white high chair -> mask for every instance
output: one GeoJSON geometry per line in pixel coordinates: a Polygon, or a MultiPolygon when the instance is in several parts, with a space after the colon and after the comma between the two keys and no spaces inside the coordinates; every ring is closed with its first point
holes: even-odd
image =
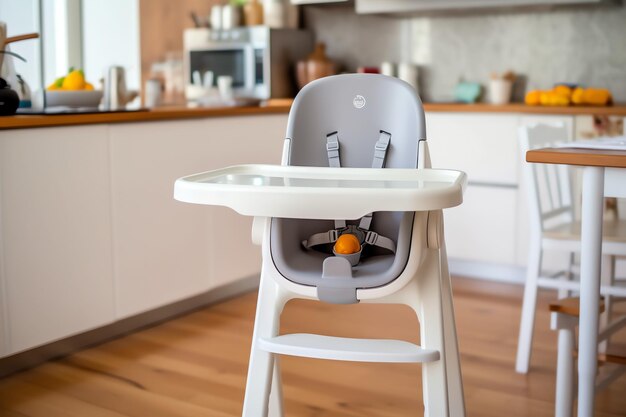
{"type": "Polygon", "coordinates": [[[351,74],[324,78],[309,84],[296,97],[290,113],[281,166],[248,165],[227,168],[179,179],[175,186],[175,199],[188,202],[229,206],[241,214],[254,216],[253,241],[262,245],[263,261],[243,414],[248,417],[282,416],[282,398],[277,354],[323,359],[371,362],[423,362],[423,397],[426,417],[464,416],[465,411],[451,288],[444,241],[442,209],[461,204],[466,175],[457,171],[431,169],[426,140],[423,107],[413,88],[398,79],[379,75],[351,74]],[[414,310],[420,322],[420,346],[401,340],[340,338],[313,334],[278,334],[280,317],[284,305],[294,297],[337,303],[404,303],[414,310]],[[329,247],[343,234],[355,234],[362,245],[357,258],[333,254],[329,247]]]}

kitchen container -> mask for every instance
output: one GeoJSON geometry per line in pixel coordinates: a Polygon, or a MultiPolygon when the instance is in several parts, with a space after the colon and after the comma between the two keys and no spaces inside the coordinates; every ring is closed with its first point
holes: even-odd
{"type": "Polygon", "coordinates": [[[246,26],[251,26],[262,25],[264,21],[264,14],[263,5],[257,0],[250,0],[243,6],[244,22],[246,26]]]}
{"type": "Polygon", "coordinates": [[[286,25],[286,7],[283,0],[265,0],[263,5],[264,13],[264,18],[265,24],[271,28],[284,28],[286,25]]]}
{"type": "Polygon", "coordinates": [[[491,103],[496,105],[500,105],[509,103],[511,98],[512,89],[513,81],[503,78],[498,78],[494,79],[491,79],[489,85],[489,98],[491,103]]]}
{"type": "Polygon", "coordinates": [[[241,20],[241,12],[239,7],[231,4],[227,4],[222,6],[222,10],[221,29],[225,30],[229,30],[240,26],[241,20]]]}
{"type": "Polygon", "coordinates": [[[218,4],[211,6],[211,8],[209,20],[211,28],[214,29],[218,30],[222,29],[222,6],[218,4]]]}
{"type": "Polygon", "coordinates": [[[400,63],[398,66],[398,73],[397,77],[411,85],[418,92],[418,69],[417,65],[409,63],[400,63]]]}
{"type": "Polygon", "coordinates": [[[91,91],[83,90],[72,91],[68,90],[52,90],[50,91],[45,91],[45,103],[46,107],[60,107],[58,106],[76,108],[98,108],[103,96],[103,92],[96,90],[91,91]]]}
{"type": "Polygon", "coordinates": [[[296,69],[296,75],[298,86],[300,89],[310,82],[317,79],[336,74],[336,67],[333,61],[328,58],[325,51],[325,43],[319,43],[315,45],[315,50],[304,60],[297,62],[296,69]]]}
{"type": "Polygon", "coordinates": [[[149,79],[145,82],[144,103],[147,108],[152,108],[156,107],[160,104],[162,92],[162,84],[161,80],[157,78],[149,79]]]}

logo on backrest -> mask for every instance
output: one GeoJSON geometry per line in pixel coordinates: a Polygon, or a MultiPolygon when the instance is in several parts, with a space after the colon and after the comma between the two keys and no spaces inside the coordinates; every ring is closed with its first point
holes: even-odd
{"type": "Polygon", "coordinates": [[[365,98],[361,95],[356,95],[353,100],[353,104],[355,108],[360,109],[366,106],[366,102],[365,98]]]}

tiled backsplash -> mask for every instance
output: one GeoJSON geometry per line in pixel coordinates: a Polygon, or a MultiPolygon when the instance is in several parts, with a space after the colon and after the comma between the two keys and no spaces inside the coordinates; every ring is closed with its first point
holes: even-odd
{"type": "Polygon", "coordinates": [[[526,77],[528,88],[549,88],[556,82],[569,82],[611,89],[617,102],[626,102],[626,7],[622,6],[537,11],[459,14],[416,18],[399,18],[356,15],[352,7],[319,7],[309,6],[304,11],[305,26],[313,29],[318,40],[326,43],[329,56],[349,72],[361,65],[377,66],[383,61],[406,61],[420,64],[420,93],[425,100],[434,101],[451,100],[454,87],[459,80],[476,81],[486,86],[491,72],[503,72],[509,69],[526,77]]]}

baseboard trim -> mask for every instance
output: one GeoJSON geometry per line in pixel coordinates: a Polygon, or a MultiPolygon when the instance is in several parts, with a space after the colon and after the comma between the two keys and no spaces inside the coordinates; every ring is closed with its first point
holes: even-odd
{"type": "Polygon", "coordinates": [[[451,275],[508,283],[511,283],[523,285],[525,282],[526,269],[521,266],[506,264],[500,264],[466,260],[451,258],[449,261],[449,267],[451,275]]]}
{"type": "Polygon", "coordinates": [[[259,284],[259,275],[244,278],[233,283],[227,284],[198,295],[150,311],[126,318],[108,325],[45,345],[11,355],[0,359],[0,378],[33,367],[46,361],[66,356],[72,353],[122,336],[138,330],[156,325],[171,319],[242,294],[257,289],[259,284]]]}

